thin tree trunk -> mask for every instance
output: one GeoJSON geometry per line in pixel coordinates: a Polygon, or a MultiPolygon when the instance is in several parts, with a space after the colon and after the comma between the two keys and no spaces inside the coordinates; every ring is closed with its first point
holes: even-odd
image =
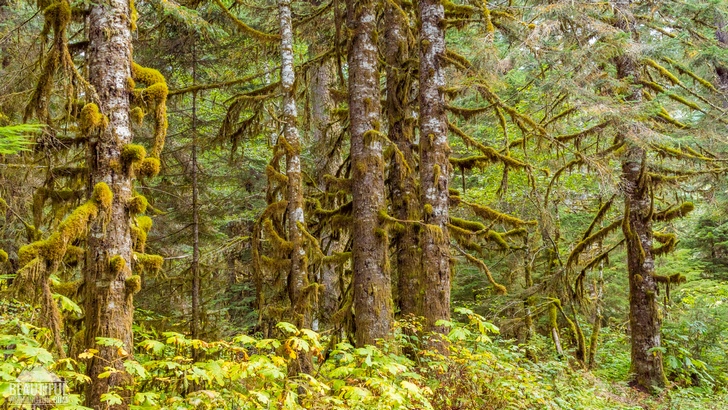
{"type": "Polygon", "coordinates": [[[376,42],[376,19],[378,2],[371,0],[347,0],[347,26],[352,31],[348,56],[349,80],[349,109],[351,144],[353,211],[353,271],[356,345],[374,344],[377,339],[390,337],[393,319],[392,295],[389,270],[387,264],[387,237],[379,222],[379,213],[385,210],[384,170],[382,138],[379,134],[380,122],[380,99],[378,57],[376,42]]]}
{"type": "Polygon", "coordinates": [[[442,89],[445,85],[444,70],[441,66],[445,51],[444,22],[444,7],[439,0],[422,0],[418,2],[421,27],[419,80],[420,126],[420,172],[425,223],[431,226],[423,230],[422,239],[422,267],[423,275],[422,286],[424,290],[423,311],[428,329],[445,333],[445,327],[436,325],[437,320],[450,320],[450,268],[449,239],[447,227],[449,216],[449,199],[448,184],[451,171],[449,161],[450,150],[447,137],[448,128],[446,123],[444,97],[442,89]]]}
{"type": "MultiPolygon", "coordinates": [[[[315,156],[316,164],[316,178],[322,191],[326,191],[325,175],[334,175],[343,162],[339,149],[332,151],[332,147],[341,132],[341,128],[338,123],[333,123],[330,113],[335,107],[330,90],[336,86],[334,60],[325,60],[320,66],[313,68],[310,84],[310,116],[312,139],[314,143],[313,152],[326,154],[315,156]]],[[[323,290],[319,297],[319,301],[316,327],[323,330],[331,327],[331,317],[338,309],[341,301],[342,293],[338,266],[327,264],[321,264],[319,282],[323,286],[323,290]]],[[[322,234],[321,244],[323,252],[328,256],[344,251],[344,247],[347,240],[346,236],[328,231],[322,234]]],[[[322,35],[317,44],[312,45],[313,52],[312,57],[326,50],[320,45],[323,40],[322,35]]],[[[329,203],[327,207],[334,209],[341,204],[329,203]]]]}
{"type": "MultiPolygon", "coordinates": [[[[717,64],[715,68],[718,79],[718,87],[723,96],[723,106],[728,108],[728,66],[717,64]]],[[[728,32],[726,29],[726,22],[722,18],[717,21],[716,39],[724,46],[728,46],[728,32]]]]}
{"type": "MultiPolygon", "coordinates": [[[[197,143],[197,91],[193,91],[192,98],[192,122],[191,126],[192,140],[191,154],[192,203],[192,211],[193,215],[192,228],[193,254],[190,268],[192,276],[192,306],[191,335],[193,339],[200,339],[200,320],[201,316],[200,295],[200,278],[199,261],[200,257],[199,240],[199,204],[198,173],[197,143]]],[[[196,70],[197,62],[196,47],[193,39],[192,52],[192,75],[193,87],[196,83],[196,70]]]]}
{"type": "Polygon", "coordinates": [[[131,77],[131,50],[130,9],[129,0],[110,0],[104,3],[92,6],[89,18],[89,80],[98,93],[98,105],[101,113],[108,118],[108,125],[101,130],[98,139],[89,141],[88,164],[90,171],[90,187],[104,181],[111,189],[114,196],[110,211],[90,226],[85,276],[86,290],[85,305],[85,346],[99,351],[87,366],[87,373],[91,380],[86,393],[86,406],[93,408],[105,408],[100,395],[113,391],[120,392],[125,403],[109,407],[113,409],[128,409],[130,391],[124,388],[132,384],[132,378],[124,369],[123,362],[133,351],[132,327],[133,311],[133,290],[127,289],[126,280],[131,276],[132,252],[132,241],[130,229],[130,217],[127,207],[132,191],[132,180],[129,174],[119,169],[122,147],[132,141],[129,114],[129,94],[127,79],[131,77]],[[124,346],[123,350],[96,344],[96,337],[120,339],[124,346]],[[118,255],[126,262],[118,272],[111,271],[109,260],[118,255]],[[98,378],[99,374],[106,371],[104,367],[115,367],[118,371],[105,378],[98,378]]]}
{"type": "MultiPolygon", "coordinates": [[[[421,220],[420,204],[415,177],[416,165],[414,147],[414,119],[408,115],[409,108],[409,100],[413,87],[411,80],[413,72],[407,70],[406,63],[411,53],[407,35],[408,27],[404,18],[394,5],[387,1],[385,13],[385,29],[384,38],[387,66],[386,73],[387,95],[386,108],[389,130],[389,139],[394,142],[403,156],[394,160],[390,166],[391,206],[395,217],[402,220],[421,220]]],[[[400,314],[404,316],[410,314],[419,315],[423,312],[421,307],[422,291],[420,284],[420,254],[417,225],[405,224],[395,231],[392,240],[395,249],[398,279],[397,300],[400,314]]],[[[401,8],[401,0],[395,3],[401,8]]]]}
{"type": "MultiPolygon", "coordinates": [[[[288,205],[287,209],[288,239],[292,243],[291,257],[291,268],[288,278],[288,291],[296,327],[311,329],[311,309],[309,284],[306,251],[304,246],[302,229],[305,227],[303,189],[300,154],[300,143],[297,125],[297,111],[294,86],[295,80],[293,61],[293,34],[292,30],[290,0],[278,0],[281,38],[281,82],[283,93],[283,114],[286,155],[287,195],[288,205]]],[[[303,372],[311,374],[312,368],[310,356],[300,351],[294,373],[303,372]]]]}

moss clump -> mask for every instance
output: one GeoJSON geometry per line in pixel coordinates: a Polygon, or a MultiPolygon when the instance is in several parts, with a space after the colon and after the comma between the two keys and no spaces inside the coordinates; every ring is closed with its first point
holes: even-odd
{"type": "Polygon", "coordinates": [[[131,276],[125,280],[126,292],[129,294],[134,294],[138,292],[141,288],[141,276],[139,275],[133,275],[131,276]]]}
{"type": "Polygon", "coordinates": [[[8,207],[7,203],[4,199],[0,198],[0,213],[3,213],[7,211],[8,207]]]}
{"type": "Polygon", "coordinates": [[[103,209],[108,209],[111,207],[113,199],[113,194],[111,190],[107,184],[103,182],[98,182],[94,187],[92,196],[92,200],[96,202],[103,209]]]}
{"type": "Polygon", "coordinates": [[[124,269],[126,265],[126,261],[123,257],[119,255],[116,255],[109,259],[109,267],[110,271],[114,274],[118,274],[120,272],[124,269]]]}
{"type": "Polygon", "coordinates": [[[7,252],[1,249],[0,250],[0,263],[4,263],[8,261],[8,256],[7,252]]]}
{"type": "Polygon", "coordinates": [[[159,159],[152,157],[148,157],[144,159],[139,167],[139,171],[142,176],[150,178],[154,177],[159,174],[161,166],[159,159]]]}
{"type": "Polygon", "coordinates": [[[152,151],[152,157],[158,158],[163,148],[166,136],[168,126],[166,102],[169,91],[164,77],[158,70],[141,66],[136,63],[132,63],[132,76],[135,81],[147,84],[146,88],[133,90],[132,95],[138,103],[146,106],[150,104],[154,106],[155,118],[155,130],[154,145],[152,151]]]}
{"type": "Polygon", "coordinates": [[[669,209],[662,212],[656,213],[652,216],[654,221],[659,221],[663,222],[672,220],[676,218],[682,217],[686,215],[690,212],[694,210],[695,206],[692,202],[685,202],[678,207],[673,209],[669,209]]]}
{"type": "Polygon", "coordinates": [[[148,232],[152,229],[153,222],[151,218],[147,216],[138,216],[136,219],[137,226],[141,229],[146,232],[148,232]]]}
{"type": "Polygon", "coordinates": [[[143,161],[146,157],[146,150],[143,146],[136,144],[126,144],[122,149],[121,158],[125,165],[137,165],[143,161]]]}
{"type": "Polygon", "coordinates": [[[133,122],[138,125],[141,126],[143,123],[144,118],[145,114],[144,110],[140,107],[134,107],[130,112],[130,116],[133,122]]]}
{"type": "Polygon", "coordinates": [[[80,130],[85,134],[104,128],[108,125],[108,119],[99,111],[99,107],[94,103],[89,103],[83,107],[80,114],[79,123],[80,130]]]}
{"type": "Polygon", "coordinates": [[[487,228],[481,223],[474,221],[467,220],[455,217],[450,217],[450,223],[458,227],[474,232],[484,230],[487,228]]]}
{"type": "Polygon", "coordinates": [[[138,273],[147,272],[153,272],[155,273],[160,271],[162,267],[164,260],[163,256],[157,255],[152,255],[143,253],[135,252],[134,255],[135,262],[134,267],[134,272],[138,273]]]}
{"type": "Polygon", "coordinates": [[[144,196],[140,195],[136,195],[131,198],[128,206],[130,213],[134,214],[138,214],[145,213],[148,206],[148,200],[144,196]]]}
{"type": "Polygon", "coordinates": [[[165,83],[166,81],[164,77],[158,70],[150,68],[144,67],[136,63],[132,63],[132,76],[134,80],[150,85],[161,83],[165,83]]]}

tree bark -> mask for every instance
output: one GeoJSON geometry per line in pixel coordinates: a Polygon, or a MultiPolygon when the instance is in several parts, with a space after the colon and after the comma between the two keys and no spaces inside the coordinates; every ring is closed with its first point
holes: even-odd
{"type": "MultiPolygon", "coordinates": [[[[288,203],[287,208],[288,240],[292,243],[291,257],[291,267],[288,278],[288,292],[295,324],[299,328],[311,329],[311,306],[306,251],[304,245],[302,230],[305,226],[303,188],[300,154],[300,142],[297,124],[297,110],[295,96],[295,75],[293,61],[293,36],[291,18],[291,0],[278,0],[281,38],[281,84],[283,92],[283,116],[286,154],[287,196],[288,203]]],[[[303,372],[311,374],[312,369],[310,356],[300,351],[293,373],[303,372]]]]}
{"type": "MultiPolygon", "coordinates": [[[[385,13],[385,31],[384,35],[385,55],[387,63],[386,76],[387,92],[386,109],[389,139],[396,144],[404,158],[397,158],[391,163],[389,172],[392,210],[395,217],[401,220],[421,220],[420,204],[415,177],[416,165],[414,147],[414,120],[410,114],[409,100],[414,87],[411,80],[413,73],[405,67],[411,53],[407,35],[408,27],[404,18],[393,4],[387,2],[385,13]]],[[[396,255],[397,283],[397,303],[402,316],[410,314],[421,315],[422,289],[420,285],[420,252],[417,225],[405,224],[395,230],[392,240],[396,255]]],[[[401,1],[395,1],[397,6],[402,7],[401,1]]]]}
{"type": "Polygon", "coordinates": [[[89,229],[85,277],[86,288],[85,305],[85,347],[100,350],[87,366],[87,373],[91,380],[86,393],[86,406],[93,408],[105,407],[100,398],[102,394],[114,391],[124,397],[124,403],[109,407],[113,409],[128,409],[131,377],[124,369],[123,362],[133,351],[132,327],[133,309],[132,301],[133,290],[127,289],[126,280],[131,276],[132,252],[132,241],[130,229],[130,216],[127,205],[132,193],[132,179],[130,174],[120,169],[122,147],[132,141],[129,114],[129,94],[127,79],[131,77],[131,52],[130,7],[129,0],[110,0],[92,7],[89,17],[89,80],[98,93],[98,105],[100,110],[108,119],[108,125],[103,128],[96,138],[90,139],[87,159],[90,170],[89,188],[100,182],[105,182],[111,189],[114,195],[112,205],[107,215],[102,215],[89,229]],[[96,344],[96,337],[113,338],[123,342],[123,350],[96,344]],[[109,260],[115,256],[121,256],[126,263],[117,273],[111,270],[109,260]],[[106,378],[99,378],[105,367],[113,367],[120,371],[106,378]]]}
{"type": "MultiPolygon", "coordinates": [[[[652,212],[652,202],[647,178],[645,149],[627,137],[627,150],[622,159],[622,170],[621,181],[625,207],[622,229],[626,240],[629,287],[631,346],[631,369],[634,379],[633,383],[646,390],[651,390],[655,387],[664,387],[666,383],[662,362],[661,345],[661,320],[656,299],[657,285],[654,275],[654,258],[652,254],[653,237],[651,216],[652,212]]],[[[637,63],[631,55],[624,54],[616,58],[617,78],[635,84],[638,76],[637,63]]],[[[614,3],[618,14],[615,26],[634,37],[635,20],[629,9],[630,0],[619,0],[614,3]]],[[[638,87],[632,86],[629,102],[637,103],[641,101],[642,93],[638,87]]],[[[635,133],[640,132],[634,128],[635,133]]]]}
{"type": "MultiPolygon", "coordinates": [[[[193,339],[200,339],[200,333],[201,310],[200,301],[200,276],[199,261],[200,257],[199,240],[199,198],[198,175],[197,140],[197,91],[193,91],[192,96],[192,122],[191,126],[192,140],[191,154],[192,210],[193,215],[192,228],[193,253],[190,268],[192,276],[192,290],[191,294],[192,310],[191,335],[193,339]]],[[[192,52],[193,63],[192,70],[192,76],[193,86],[196,85],[196,76],[197,58],[195,44],[193,39],[192,52]]],[[[195,360],[199,353],[195,351],[195,360]]]]}
{"type": "MultiPolygon", "coordinates": [[[[335,106],[330,90],[336,86],[334,60],[326,60],[319,66],[312,69],[310,85],[310,118],[312,139],[314,143],[312,151],[320,154],[314,156],[316,177],[319,187],[322,191],[326,191],[325,175],[334,175],[342,163],[341,153],[339,148],[332,149],[342,130],[338,122],[332,121],[331,112],[335,106]]],[[[315,330],[323,330],[331,328],[331,318],[339,307],[342,295],[339,267],[331,264],[321,264],[318,281],[323,286],[323,290],[320,294],[317,315],[317,321],[312,324],[315,330]]],[[[348,236],[340,232],[325,231],[322,235],[321,244],[323,252],[328,256],[344,251],[348,236]]],[[[318,35],[315,44],[312,44],[312,58],[325,50],[321,43],[325,40],[323,35],[318,35]]],[[[334,209],[341,205],[334,199],[333,203],[321,204],[330,209],[334,209]]]]}
{"type": "Polygon", "coordinates": [[[360,346],[375,343],[377,339],[390,337],[393,319],[392,296],[389,270],[387,264],[387,233],[380,227],[379,213],[385,210],[384,171],[382,141],[380,133],[380,100],[378,55],[376,43],[376,18],[379,2],[371,0],[347,0],[347,24],[351,34],[348,57],[349,79],[349,109],[351,145],[353,210],[353,266],[355,325],[356,344],[360,346]]]}
{"type": "Polygon", "coordinates": [[[428,329],[442,333],[446,331],[445,327],[436,325],[437,320],[450,320],[450,266],[449,239],[447,227],[449,216],[449,195],[448,186],[451,170],[449,162],[450,150],[447,137],[448,130],[446,121],[444,95],[442,89],[445,85],[444,71],[442,64],[445,51],[444,21],[444,8],[440,0],[422,0],[418,2],[421,25],[420,34],[419,100],[420,106],[420,174],[425,223],[429,225],[422,233],[423,311],[428,329]]]}
{"type": "Polygon", "coordinates": [[[653,238],[651,216],[651,199],[649,189],[646,182],[645,150],[632,144],[629,148],[622,165],[622,183],[625,200],[625,217],[623,229],[627,245],[627,259],[629,276],[630,294],[631,367],[637,385],[648,390],[658,387],[665,387],[666,381],[662,361],[662,354],[658,349],[661,345],[661,318],[656,297],[658,284],[655,277],[654,257],[652,253],[653,238]]]}

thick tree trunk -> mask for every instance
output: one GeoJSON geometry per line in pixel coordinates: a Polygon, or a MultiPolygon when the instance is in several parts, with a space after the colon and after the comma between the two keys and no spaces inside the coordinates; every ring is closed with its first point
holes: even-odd
{"type": "Polygon", "coordinates": [[[645,150],[632,144],[622,162],[622,183],[625,200],[625,219],[623,225],[623,231],[626,238],[630,293],[631,369],[635,378],[634,382],[641,387],[651,391],[655,387],[665,387],[666,381],[662,361],[662,355],[658,349],[661,345],[661,318],[656,297],[658,284],[655,277],[652,249],[653,238],[651,216],[651,197],[646,181],[645,150]]]}
{"type": "MultiPolygon", "coordinates": [[[[288,291],[295,325],[299,328],[311,329],[311,308],[306,251],[304,246],[302,229],[305,227],[303,189],[300,154],[300,142],[297,124],[297,111],[294,86],[295,80],[293,61],[293,38],[291,18],[291,7],[290,0],[278,0],[281,38],[281,82],[283,93],[283,105],[284,137],[286,141],[286,174],[288,178],[287,191],[288,204],[287,209],[288,239],[292,245],[290,257],[291,261],[291,267],[288,278],[288,291]]],[[[310,356],[300,351],[294,373],[300,372],[311,373],[312,367],[310,356]]]]}
{"type": "Polygon", "coordinates": [[[449,199],[448,184],[451,171],[449,161],[450,150],[447,137],[448,130],[446,122],[444,96],[442,89],[445,85],[444,72],[442,61],[445,51],[444,24],[444,8],[440,0],[422,0],[418,2],[421,25],[420,34],[419,100],[420,104],[420,171],[424,220],[431,228],[423,229],[422,240],[422,267],[423,275],[422,286],[424,290],[423,311],[428,329],[445,333],[445,328],[434,324],[439,320],[450,320],[450,266],[449,239],[447,227],[449,216],[449,199]]]}
{"type": "MultiPolygon", "coordinates": [[[[658,349],[661,345],[660,334],[661,320],[656,299],[657,285],[654,275],[654,258],[652,254],[652,224],[651,220],[652,204],[647,178],[645,150],[634,141],[627,140],[627,151],[622,160],[622,187],[625,205],[623,231],[626,241],[628,255],[627,259],[630,291],[631,368],[635,384],[644,389],[651,390],[655,387],[663,387],[666,383],[662,362],[662,355],[658,349]]],[[[632,55],[624,54],[616,58],[617,77],[634,84],[638,78],[637,64],[632,55]]],[[[619,13],[615,26],[633,36],[635,21],[629,9],[630,0],[617,0],[615,5],[619,13]]],[[[628,100],[635,103],[641,101],[642,93],[639,88],[633,86],[628,100]]],[[[640,132],[635,129],[634,133],[640,132]]]]}
{"type": "MultiPolygon", "coordinates": [[[[385,53],[387,63],[386,76],[387,91],[386,112],[388,119],[389,139],[394,142],[404,158],[396,158],[389,167],[392,211],[395,217],[402,220],[421,220],[420,204],[415,178],[416,166],[414,148],[414,120],[410,114],[409,101],[413,87],[411,79],[413,73],[407,69],[406,63],[410,56],[410,48],[407,35],[408,27],[404,18],[393,5],[387,2],[385,13],[385,31],[384,35],[385,53]]],[[[395,230],[392,240],[395,250],[398,279],[397,300],[401,315],[421,315],[422,289],[420,285],[420,254],[417,225],[407,224],[395,230]]],[[[401,7],[401,0],[395,3],[401,7]]]]}
{"type": "Polygon", "coordinates": [[[375,28],[378,2],[371,0],[347,0],[347,24],[351,32],[350,46],[348,56],[349,82],[349,109],[351,145],[353,210],[353,267],[355,324],[357,345],[374,344],[377,339],[390,337],[393,319],[392,296],[389,270],[387,264],[387,235],[380,227],[379,213],[385,210],[383,144],[380,132],[380,99],[378,57],[375,28]]]}
{"type": "Polygon", "coordinates": [[[131,52],[130,9],[129,0],[110,0],[92,7],[89,17],[89,80],[98,93],[98,105],[102,114],[108,118],[108,125],[89,143],[88,162],[90,169],[90,187],[104,181],[111,189],[114,195],[111,208],[107,215],[103,215],[91,226],[89,231],[85,278],[86,287],[85,306],[85,344],[87,348],[94,348],[100,351],[88,364],[87,373],[91,380],[86,395],[86,406],[93,408],[106,408],[100,399],[102,394],[114,391],[126,398],[123,404],[110,407],[114,409],[128,409],[130,391],[123,389],[131,384],[131,377],[124,369],[123,362],[133,351],[132,327],[133,311],[132,299],[133,289],[127,289],[126,280],[131,276],[132,254],[132,241],[130,229],[130,216],[127,205],[132,193],[132,180],[130,175],[120,169],[122,147],[132,141],[129,117],[129,99],[128,80],[131,76],[131,52]],[[96,345],[96,337],[114,338],[124,343],[124,350],[96,345]],[[118,255],[127,263],[117,272],[111,270],[109,260],[118,255]],[[98,377],[109,366],[120,370],[107,378],[98,377]]]}

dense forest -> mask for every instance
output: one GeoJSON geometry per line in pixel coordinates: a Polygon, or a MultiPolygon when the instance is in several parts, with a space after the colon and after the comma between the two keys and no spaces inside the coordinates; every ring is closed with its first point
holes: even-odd
{"type": "Polygon", "coordinates": [[[66,381],[63,401],[37,394],[33,409],[727,409],[728,397],[728,3],[724,0],[35,0],[0,0],[0,351],[0,407],[20,409],[14,387],[27,371],[41,366],[66,381]]]}

